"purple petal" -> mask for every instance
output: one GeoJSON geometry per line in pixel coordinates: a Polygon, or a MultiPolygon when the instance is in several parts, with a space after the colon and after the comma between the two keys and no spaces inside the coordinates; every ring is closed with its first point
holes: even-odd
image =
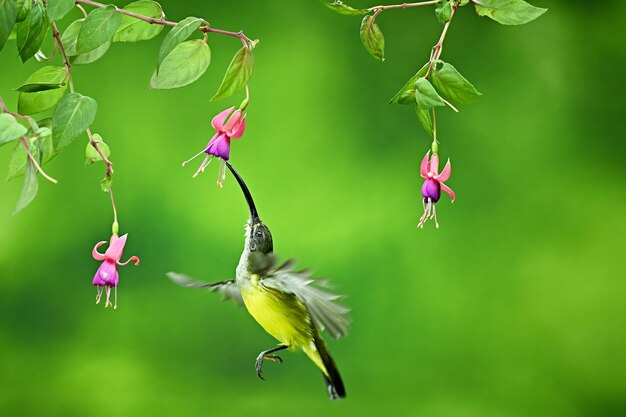
{"type": "Polygon", "coordinates": [[[119,277],[115,262],[109,260],[105,260],[100,266],[95,275],[92,284],[98,286],[102,286],[106,285],[115,287],[118,285],[119,277]]]}
{"type": "Polygon", "coordinates": [[[424,183],[421,190],[422,194],[425,199],[430,199],[434,202],[436,202],[440,199],[441,191],[440,183],[434,179],[428,178],[424,183]]]}

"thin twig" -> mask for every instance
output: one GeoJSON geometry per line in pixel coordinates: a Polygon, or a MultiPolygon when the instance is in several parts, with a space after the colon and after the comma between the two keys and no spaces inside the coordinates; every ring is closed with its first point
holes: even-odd
{"type": "MultiPolygon", "coordinates": [[[[159,19],[146,16],[130,11],[115,6],[117,11],[122,14],[133,17],[151,24],[157,24],[165,26],[175,26],[178,22],[169,21],[161,18],[159,19]]],[[[234,32],[211,28],[209,25],[198,27],[199,31],[206,33],[214,33],[239,38],[245,46],[249,43],[253,43],[253,41],[242,32],[244,31],[234,32]]],[[[90,0],[76,0],[77,4],[83,4],[101,8],[106,7],[109,5],[90,0]]]]}
{"type": "Polygon", "coordinates": [[[28,156],[40,174],[47,180],[55,184],[59,183],[58,182],[57,180],[51,177],[45,173],[40,165],[36,159],[32,154],[29,147],[27,142],[27,138],[23,135],[20,139],[20,140],[24,147],[26,151],[28,156]]]}
{"type": "Polygon", "coordinates": [[[71,65],[62,42],[61,38],[60,33],[56,24],[56,22],[52,22],[51,24],[53,31],[53,36],[55,39],[61,53],[66,71],[69,86],[72,93],[75,92],[73,81],[70,69],[71,65]]]}
{"type": "Polygon", "coordinates": [[[106,175],[109,176],[113,173],[112,162],[108,159],[100,148],[91,131],[90,128],[87,128],[86,131],[90,141],[91,146],[95,149],[102,159],[105,164],[107,169],[106,171],[106,175]]]}
{"type": "Polygon", "coordinates": [[[374,6],[367,9],[369,11],[393,9],[403,9],[422,6],[433,5],[439,3],[439,0],[430,0],[428,1],[412,3],[406,3],[390,5],[384,5],[374,6]]]}
{"type": "Polygon", "coordinates": [[[455,3],[452,7],[450,18],[445,24],[443,30],[437,43],[432,49],[430,58],[429,65],[425,78],[428,78],[432,70],[433,65],[435,61],[439,59],[442,53],[443,49],[443,44],[452,20],[455,14],[457,9],[457,5],[455,3]]]}

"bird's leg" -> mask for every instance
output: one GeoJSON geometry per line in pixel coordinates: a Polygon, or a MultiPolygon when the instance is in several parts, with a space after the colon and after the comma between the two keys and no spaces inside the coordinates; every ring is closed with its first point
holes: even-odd
{"type": "Polygon", "coordinates": [[[282,363],[282,358],[279,356],[272,353],[275,352],[286,349],[289,347],[281,344],[280,346],[261,352],[258,356],[256,360],[256,370],[257,374],[260,379],[264,380],[262,370],[263,362],[265,359],[273,361],[282,363]]]}

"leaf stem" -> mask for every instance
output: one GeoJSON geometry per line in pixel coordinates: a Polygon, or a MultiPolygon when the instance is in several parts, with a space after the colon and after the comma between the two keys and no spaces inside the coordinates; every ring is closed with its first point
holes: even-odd
{"type": "Polygon", "coordinates": [[[30,150],[27,142],[27,138],[23,135],[20,139],[20,140],[24,147],[26,151],[28,156],[40,174],[47,180],[55,184],[59,183],[58,182],[57,180],[51,177],[45,173],[40,165],[36,159],[32,154],[30,150]]]}
{"type": "Polygon", "coordinates": [[[53,36],[58,46],[62,56],[66,70],[67,77],[70,90],[73,94],[75,92],[72,75],[70,70],[71,66],[61,39],[60,33],[56,24],[56,22],[52,22],[51,25],[53,29],[53,36]]]}
{"type": "Polygon", "coordinates": [[[108,159],[100,148],[91,131],[89,127],[86,130],[87,135],[88,135],[91,146],[95,149],[102,159],[106,166],[106,175],[109,176],[113,173],[112,162],[108,159]]]}
{"type": "MultiPolygon", "coordinates": [[[[175,26],[178,22],[169,21],[162,18],[159,19],[146,16],[130,11],[115,6],[117,11],[122,14],[141,20],[151,24],[157,24],[165,26],[175,26]]],[[[209,25],[198,27],[198,30],[204,33],[214,33],[239,38],[245,46],[249,43],[253,43],[253,41],[242,32],[244,31],[234,32],[211,28],[209,25]]],[[[83,4],[101,8],[105,7],[108,5],[91,0],[76,0],[76,4],[83,4]]]]}
{"type": "Polygon", "coordinates": [[[369,11],[381,11],[391,9],[404,9],[414,7],[424,6],[437,4],[440,0],[431,0],[427,1],[411,3],[406,3],[390,5],[384,5],[374,6],[367,9],[369,11]]]}
{"type": "Polygon", "coordinates": [[[433,65],[435,61],[439,59],[442,53],[443,49],[443,44],[448,31],[449,27],[458,7],[458,3],[455,3],[452,7],[450,18],[445,24],[443,30],[437,43],[433,46],[429,62],[429,66],[425,78],[428,78],[432,70],[433,65]]]}

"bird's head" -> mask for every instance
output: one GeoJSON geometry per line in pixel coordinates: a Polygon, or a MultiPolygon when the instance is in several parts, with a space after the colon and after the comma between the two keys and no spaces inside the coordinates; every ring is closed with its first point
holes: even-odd
{"type": "Polygon", "coordinates": [[[268,227],[257,217],[256,219],[251,219],[247,225],[246,230],[246,248],[253,252],[259,252],[267,255],[273,251],[273,242],[271,233],[268,227]]]}
{"type": "Polygon", "coordinates": [[[267,255],[273,251],[273,242],[271,233],[269,229],[260,219],[250,191],[241,177],[228,161],[226,164],[231,172],[235,177],[243,192],[250,210],[250,219],[246,226],[246,249],[252,252],[259,252],[267,255]]]}

